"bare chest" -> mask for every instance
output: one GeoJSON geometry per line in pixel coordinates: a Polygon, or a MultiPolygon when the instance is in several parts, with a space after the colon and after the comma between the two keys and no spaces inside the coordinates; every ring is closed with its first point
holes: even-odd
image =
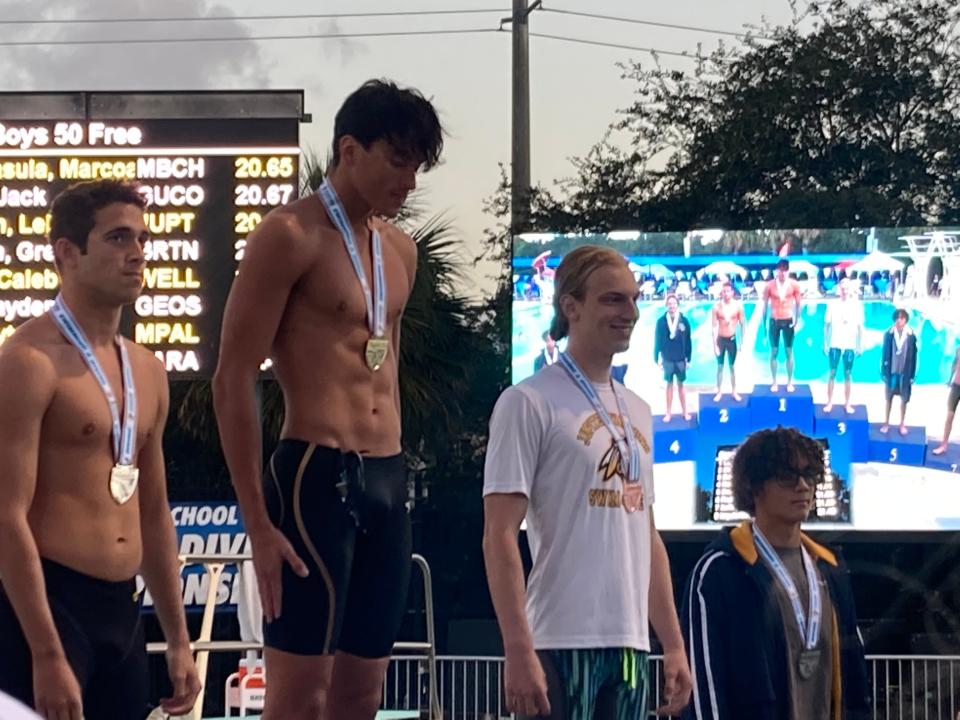
{"type": "MultiPolygon", "coordinates": [[[[114,416],[104,390],[78,355],[64,362],[56,394],[44,418],[43,436],[45,447],[87,448],[112,452],[113,444],[114,416]]],[[[159,407],[158,392],[143,369],[133,365],[133,372],[137,411],[136,446],[137,452],[142,447],[155,424],[159,407]]],[[[119,361],[111,362],[106,357],[101,363],[113,393],[121,426],[125,412],[124,392],[119,361]]]]}
{"type": "Polygon", "coordinates": [[[342,242],[333,242],[324,236],[325,245],[295,289],[294,298],[329,322],[351,326],[366,327],[368,322],[368,292],[371,309],[381,296],[385,302],[386,326],[391,328],[402,312],[411,291],[411,281],[402,257],[396,247],[384,238],[382,242],[383,272],[381,284],[376,281],[369,241],[362,242],[358,248],[360,265],[366,280],[366,290],[342,242]]]}

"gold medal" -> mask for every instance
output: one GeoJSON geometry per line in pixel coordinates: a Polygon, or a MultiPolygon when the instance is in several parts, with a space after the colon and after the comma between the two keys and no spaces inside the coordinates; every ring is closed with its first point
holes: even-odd
{"type": "Polygon", "coordinates": [[[644,505],[644,493],[642,484],[639,482],[629,482],[624,484],[622,491],[622,504],[627,513],[632,513],[643,509],[644,505]]]}
{"type": "Polygon", "coordinates": [[[372,370],[376,371],[381,367],[387,356],[389,348],[389,340],[381,337],[372,337],[366,342],[365,349],[365,358],[367,366],[372,370]]]}
{"type": "Polygon", "coordinates": [[[111,469],[110,484],[110,493],[114,500],[118,505],[122,505],[129,501],[137,489],[139,476],[139,469],[131,465],[124,465],[118,463],[111,469]]]}

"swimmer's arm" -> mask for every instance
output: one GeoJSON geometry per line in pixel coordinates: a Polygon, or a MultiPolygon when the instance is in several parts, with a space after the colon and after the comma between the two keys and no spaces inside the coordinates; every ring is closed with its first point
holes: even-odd
{"type": "Polygon", "coordinates": [[[719,336],[719,327],[720,321],[719,317],[720,313],[719,307],[715,306],[712,313],[712,333],[714,345],[716,346],[718,342],[719,336]]]}
{"type": "Polygon", "coordinates": [[[0,448],[0,578],[28,643],[34,662],[41,660],[62,660],[65,656],[49,607],[37,544],[28,522],[28,512],[35,496],[42,420],[55,394],[57,383],[56,371],[48,357],[35,349],[22,345],[15,348],[9,347],[0,353],[0,448]]]}
{"type": "Polygon", "coordinates": [[[301,275],[306,261],[302,234],[292,226],[292,220],[288,215],[272,213],[250,234],[241,265],[228,297],[223,318],[219,360],[213,381],[214,407],[224,454],[248,533],[252,535],[272,527],[266,511],[260,485],[262,436],[259,412],[254,391],[261,363],[268,357],[292,288],[301,275]]]}
{"type": "Polygon", "coordinates": [[[526,598],[524,572],[518,544],[518,533],[528,505],[528,497],[519,493],[494,493],[484,497],[484,532],[482,545],[489,587],[504,644],[505,654],[513,656],[533,652],[533,641],[526,615],[526,598]]]}
{"type": "Polygon", "coordinates": [[[153,599],[159,621],[169,648],[186,648],[189,643],[180,590],[180,569],[176,536],[168,501],[162,441],[169,405],[169,393],[166,373],[161,365],[150,358],[160,396],[160,406],[157,418],[148,438],[137,459],[140,471],[139,498],[141,533],[143,543],[142,576],[153,599]]]}
{"type": "Polygon", "coordinates": [[[649,594],[650,622],[665,653],[684,652],[684,645],[675,604],[669,560],[664,543],[655,525],[651,508],[650,536],[651,544],[651,578],[649,594]]]}

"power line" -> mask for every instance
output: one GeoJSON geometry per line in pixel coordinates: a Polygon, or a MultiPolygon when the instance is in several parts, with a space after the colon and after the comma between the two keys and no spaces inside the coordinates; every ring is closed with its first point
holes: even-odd
{"type": "Polygon", "coordinates": [[[494,28],[477,28],[473,29],[449,29],[414,31],[368,32],[352,33],[330,33],[287,35],[214,36],[209,37],[161,38],[147,38],[131,39],[121,38],[74,40],[18,41],[0,41],[0,47],[80,46],[100,45],[169,44],[291,40],[326,39],[380,37],[426,36],[480,33],[495,33],[500,31],[494,28]]]}
{"type": "Polygon", "coordinates": [[[690,60],[699,60],[698,56],[682,52],[663,50],[652,48],[597,41],[541,33],[529,32],[530,36],[589,45],[646,52],[658,55],[667,55],[681,57],[690,60]]]}
{"type": "Polygon", "coordinates": [[[285,20],[299,20],[415,16],[482,14],[506,12],[501,8],[482,9],[401,11],[338,13],[278,15],[198,16],[163,17],[93,18],[45,19],[11,19],[0,20],[0,25],[98,24],[184,22],[285,20]]]}
{"type": "MultiPolygon", "coordinates": [[[[664,28],[690,31],[734,37],[741,39],[746,38],[748,34],[724,30],[700,27],[622,17],[583,12],[541,7],[541,11],[550,13],[621,22],[664,28]]],[[[756,35],[762,39],[770,39],[763,36],[756,35]]]]}

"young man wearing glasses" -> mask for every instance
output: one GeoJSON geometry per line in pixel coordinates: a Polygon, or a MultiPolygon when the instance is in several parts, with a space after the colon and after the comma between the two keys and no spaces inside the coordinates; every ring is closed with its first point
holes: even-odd
{"type": "Polygon", "coordinates": [[[755,432],[737,450],[732,467],[735,505],[752,517],[736,528],[727,528],[708,548],[695,567],[686,590],[681,618],[693,673],[693,699],[683,717],[698,720],[731,720],[745,718],[756,720],[860,720],[869,717],[869,693],[863,647],[857,630],[855,607],[846,568],[835,554],[801,532],[801,525],[812,508],[815,488],[824,479],[825,467],[822,447],[792,427],[755,432]]]}

